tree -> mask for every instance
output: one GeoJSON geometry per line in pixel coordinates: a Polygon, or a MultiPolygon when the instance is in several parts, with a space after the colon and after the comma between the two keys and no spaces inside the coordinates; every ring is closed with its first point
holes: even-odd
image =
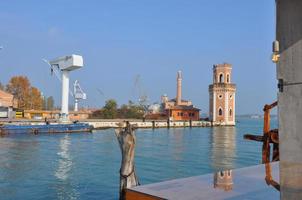
{"type": "Polygon", "coordinates": [[[28,103],[30,88],[30,83],[27,77],[23,76],[14,76],[16,77],[12,77],[7,85],[6,90],[9,92],[14,95],[14,99],[17,99],[18,103],[18,108],[25,109],[29,105],[28,103]]]}
{"type": "Polygon", "coordinates": [[[5,90],[5,89],[4,85],[2,85],[1,81],[0,84],[0,90],[5,90]]]}
{"type": "Polygon", "coordinates": [[[102,110],[103,117],[107,119],[113,119],[117,117],[117,103],[114,99],[110,99],[106,101],[105,105],[102,110]]]}
{"type": "Polygon", "coordinates": [[[91,115],[90,114],[89,118],[98,119],[104,118],[103,115],[102,109],[94,111],[93,111],[91,115]]]}
{"type": "Polygon", "coordinates": [[[138,119],[142,118],[144,113],[144,109],[139,105],[134,104],[131,100],[130,102],[129,100],[128,105],[125,105],[125,104],[120,107],[120,109],[118,109],[118,116],[119,118],[123,118],[130,119],[128,118],[138,119]]]}
{"type": "Polygon", "coordinates": [[[46,102],[46,106],[47,110],[53,110],[54,108],[54,98],[51,96],[47,98],[46,102]]]}
{"type": "Polygon", "coordinates": [[[117,103],[114,99],[110,99],[106,101],[105,105],[102,109],[94,111],[90,116],[90,118],[99,118],[112,119],[117,118],[128,119],[132,118],[133,119],[139,119],[143,118],[144,114],[144,108],[141,106],[136,104],[131,101],[128,102],[128,104],[124,104],[119,108],[118,109],[117,103]]]}
{"type": "Polygon", "coordinates": [[[43,101],[42,108],[43,110],[47,110],[47,100],[46,96],[44,96],[43,101]]]}
{"type": "Polygon", "coordinates": [[[30,88],[29,97],[26,103],[27,105],[26,104],[26,109],[28,109],[41,110],[42,108],[43,103],[43,99],[40,91],[36,87],[32,87],[30,88]]]}
{"type": "Polygon", "coordinates": [[[10,79],[10,80],[6,87],[6,90],[10,93],[14,95],[14,99],[18,100],[17,101],[18,108],[25,109],[42,109],[43,101],[43,99],[41,93],[38,88],[31,86],[29,79],[25,76],[15,76],[10,79]]]}

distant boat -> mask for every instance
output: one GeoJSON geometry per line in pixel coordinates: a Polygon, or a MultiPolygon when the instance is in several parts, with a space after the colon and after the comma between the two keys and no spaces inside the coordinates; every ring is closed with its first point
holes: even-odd
{"type": "Polygon", "coordinates": [[[35,125],[4,125],[0,127],[0,132],[1,134],[20,133],[31,133],[35,134],[42,133],[66,133],[85,132],[91,132],[93,127],[91,125],[84,123],[74,123],[72,124],[55,124],[35,125]]]}
{"type": "Polygon", "coordinates": [[[260,115],[251,115],[251,117],[249,118],[256,119],[262,118],[262,116],[260,115]]]}

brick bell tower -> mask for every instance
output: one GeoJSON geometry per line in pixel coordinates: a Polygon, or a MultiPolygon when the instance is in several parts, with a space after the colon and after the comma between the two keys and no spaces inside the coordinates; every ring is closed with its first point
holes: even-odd
{"type": "Polygon", "coordinates": [[[209,94],[210,100],[209,113],[210,119],[214,125],[235,125],[235,100],[236,84],[231,83],[232,71],[232,65],[225,63],[221,64],[213,65],[213,84],[209,85],[209,94]]]}

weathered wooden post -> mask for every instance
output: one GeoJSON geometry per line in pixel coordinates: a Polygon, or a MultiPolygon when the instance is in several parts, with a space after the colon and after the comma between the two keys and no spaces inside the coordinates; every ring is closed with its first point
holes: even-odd
{"type": "Polygon", "coordinates": [[[120,172],[120,200],[124,200],[125,198],[125,189],[133,187],[139,185],[138,179],[136,175],[134,162],[135,150],[136,138],[134,132],[134,128],[128,121],[125,128],[122,127],[118,129],[115,129],[115,133],[118,140],[122,155],[122,158],[120,172]]]}

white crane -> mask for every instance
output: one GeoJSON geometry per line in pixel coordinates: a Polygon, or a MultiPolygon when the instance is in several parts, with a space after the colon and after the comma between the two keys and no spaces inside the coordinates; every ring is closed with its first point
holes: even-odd
{"type": "Polygon", "coordinates": [[[78,111],[78,106],[79,100],[83,100],[87,99],[86,93],[83,92],[82,88],[81,88],[78,80],[75,81],[73,87],[74,85],[73,91],[73,95],[75,102],[74,107],[74,111],[78,111]]]}
{"type": "Polygon", "coordinates": [[[150,105],[148,96],[145,90],[143,90],[142,82],[141,81],[141,77],[140,75],[136,75],[134,83],[134,90],[138,89],[138,101],[139,105],[143,107],[145,114],[149,111],[148,110],[149,105],[150,105]]]}
{"type": "Polygon", "coordinates": [[[66,56],[60,57],[51,61],[46,61],[48,60],[43,59],[43,61],[49,64],[51,69],[51,73],[56,75],[59,80],[61,80],[62,84],[61,113],[60,119],[64,122],[69,121],[68,113],[68,98],[70,93],[69,88],[69,72],[80,68],[83,67],[83,60],[82,56],[78,55],[69,55],[71,56],[66,56]],[[61,78],[60,76],[61,73],[61,78]]]}
{"type": "MultiPolygon", "coordinates": [[[[54,66],[50,64],[48,60],[44,59],[42,59],[43,61],[49,65],[51,71],[51,75],[55,75],[58,80],[62,83],[62,78],[61,80],[62,74],[60,68],[58,66],[54,66]]],[[[71,89],[69,89],[69,92],[70,96],[74,97],[74,96],[71,89]]]]}

